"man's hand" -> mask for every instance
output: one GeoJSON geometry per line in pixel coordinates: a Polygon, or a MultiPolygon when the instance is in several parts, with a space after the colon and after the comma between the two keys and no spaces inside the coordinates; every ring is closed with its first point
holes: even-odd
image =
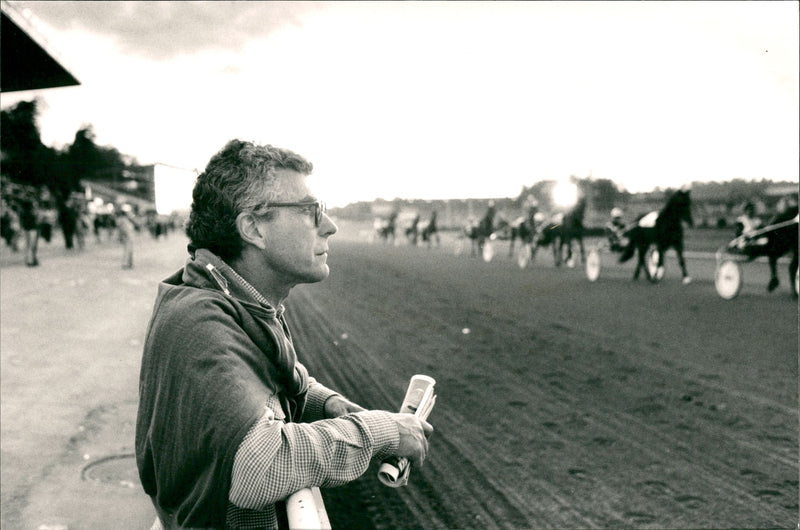
{"type": "Polygon", "coordinates": [[[325,417],[329,419],[334,418],[351,413],[364,411],[367,410],[339,395],[333,395],[326,400],[324,406],[324,411],[325,417]]]}
{"type": "Polygon", "coordinates": [[[427,438],[433,433],[433,427],[428,423],[411,414],[405,413],[397,413],[392,415],[397,424],[400,436],[399,446],[395,455],[406,458],[416,467],[422,467],[428,451],[428,443],[427,438]]]}

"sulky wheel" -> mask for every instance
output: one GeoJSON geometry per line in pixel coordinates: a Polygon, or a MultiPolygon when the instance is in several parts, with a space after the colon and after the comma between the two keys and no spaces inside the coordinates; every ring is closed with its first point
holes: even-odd
{"type": "Polygon", "coordinates": [[[518,249],[516,255],[516,262],[518,266],[522,269],[527,267],[531,260],[531,244],[522,244],[518,249]]]}
{"type": "Polygon", "coordinates": [[[599,278],[601,266],[600,252],[596,248],[592,248],[588,253],[585,264],[586,275],[590,282],[595,282],[599,278]]]}
{"type": "Polygon", "coordinates": [[[736,262],[732,260],[725,260],[719,264],[715,273],[715,287],[718,293],[723,299],[730,300],[736,297],[739,293],[743,284],[742,275],[742,271],[740,265],[736,262]]]}
{"type": "Polygon", "coordinates": [[[649,248],[645,256],[645,262],[649,275],[651,281],[655,283],[661,280],[664,275],[664,268],[658,266],[659,256],[659,251],[655,248],[649,248]]]}
{"type": "Polygon", "coordinates": [[[483,243],[482,256],[483,260],[488,263],[493,259],[494,255],[494,246],[492,242],[487,240],[483,243]]]}

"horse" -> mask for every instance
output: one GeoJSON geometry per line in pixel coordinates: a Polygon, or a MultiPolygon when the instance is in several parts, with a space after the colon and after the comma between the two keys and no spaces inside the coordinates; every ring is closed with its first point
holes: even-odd
{"type": "Polygon", "coordinates": [[[397,214],[392,213],[387,220],[376,219],[374,226],[379,237],[385,242],[395,243],[396,221],[397,214]]]}
{"type": "Polygon", "coordinates": [[[798,268],[798,207],[794,204],[775,216],[766,227],[757,231],[758,236],[753,236],[759,244],[749,244],[745,246],[744,251],[750,261],[765,255],[769,261],[771,276],[767,288],[769,292],[774,291],[780,284],[777,273],[777,263],[778,259],[788,253],[792,255],[789,266],[789,276],[792,293],[796,298],[798,294],[796,288],[795,279],[798,268]]]}
{"type": "Polygon", "coordinates": [[[430,219],[427,225],[422,229],[421,236],[423,241],[427,242],[429,248],[435,242],[435,246],[439,246],[440,242],[437,225],[437,214],[435,210],[431,215],[430,219]]]}
{"type": "Polygon", "coordinates": [[[514,255],[515,241],[519,240],[523,245],[532,244],[537,231],[537,227],[539,224],[539,217],[542,215],[533,207],[529,212],[527,216],[520,216],[509,224],[510,231],[509,232],[509,257],[514,255]]]}
{"type": "Polygon", "coordinates": [[[558,250],[559,259],[557,261],[558,265],[562,260],[571,266],[573,257],[572,246],[572,240],[577,241],[580,252],[581,259],[581,263],[585,263],[585,252],[583,242],[583,230],[584,232],[583,220],[586,208],[586,197],[580,197],[577,202],[564,216],[560,228],[558,250]],[[567,251],[566,261],[563,258],[563,250],[566,245],[567,251]]]}
{"type": "Polygon", "coordinates": [[[463,233],[471,242],[471,256],[481,256],[488,261],[492,258],[484,256],[484,249],[487,243],[499,238],[503,239],[503,235],[509,227],[509,223],[500,218],[495,226],[493,218],[485,217],[480,220],[476,220],[471,218],[463,228],[463,233]]]}
{"type": "Polygon", "coordinates": [[[637,225],[626,232],[629,242],[623,250],[619,259],[620,263],[627,262],[638,250],[638,259],[633,279],[638,279],[640,271],[644,269],[647,279],[652,282],[656,282],[662,278],[664,273],[664,254],[670,247],[676,251],[681,270],[684,285],[692,281],[688,274],[683,255],[683,229],[682,222],[686,222],[690,227],[694,226],[691,214],[691,199],[689,190],[677,190],[667,201],[666,205],[659,212],[651,212],[640,219],[637,225]],[[658,252],[657,268],[653,276],[644,262],[648,250],[654,244],[658,252]]]}
{"type": "Polygon", "coordinates": [[[491,204],[483,218],[477,221],[471,220],[469,224],[465,227],[465,234],[471,241],[471,255],[483,255],[483,251],[486,241],[491,239],[494,229],[494,208],[491,204]]]}
{"type": "Polygon", "coordinates": [[[554,262],[556,266],[560,266],[561,262],[561,258],[559,250],[561,241],[561,224],[563,219],[563,215],[557,214],[549,221],[538,226],[531,248],[531,261],[533,261],[539,248],[552,246],[554,262]]]}
{"type": "Polygon", "coordinates": [[[416,246],[418,242],[419,231],[418,227],[420,220],[420,216],[417,214],[405,231],[405,234],[409,241],[412,246],[416,246]]]}
{"type": "Polygon", "coordinates": [[[486,240],[490,238],[491,234],[488,224],[484,218],[480,221],[470,221],[464,228],[464,233],[471,242],[471,256],[482,255],[483,250],[486,240]]]}

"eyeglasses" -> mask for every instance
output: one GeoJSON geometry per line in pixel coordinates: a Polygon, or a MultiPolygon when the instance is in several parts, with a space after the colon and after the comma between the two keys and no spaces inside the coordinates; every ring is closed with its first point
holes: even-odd
{"type": "Polygon", "coordinates": [[[314,206],[314,215],[315,227],[319,228],[322,221],[322,216],[327,211],[325,203],[318,201],[292,202],[276,202],[267,204],[267,208],[278,207],[307,207],[314,206]]]}

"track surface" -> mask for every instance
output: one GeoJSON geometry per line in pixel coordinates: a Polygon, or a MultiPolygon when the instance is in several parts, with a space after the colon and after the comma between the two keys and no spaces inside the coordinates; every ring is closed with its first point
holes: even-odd
{"type": "Polygon", "coordinates": [[[605,257],[600,281],[590,284],[580,269],[555,269],[550,256],[541,255],[533,266],[521,271],[502,248],[490,264],[468,255],[454,256],[449,243],[434,249],[367,242],[343,231],[331,241],[331,277],[323,283],[295,288],[287,304],[300,357],[316,378],[370,408],[397,409],[410,376],[420,372],[436,378],[438,401],[430,419],[436,428],[425,468],[412,470],[410,486],[396,490],[379,485],[374,468],[352,485],[323,491],[334,528],[664,528],[795,527],[798,522],[798,305],[789,293],[784,274],[781,290],[768,296],[763,283],[748,286],[734,302],[721,300],[713,288],[714,261],[689,261],[694,283],[682,286],[675,263],[667,262],[667,276],[659,285],[631,281],[633,264],[618,265],[605,257]]]}
{"type": "MultiPolygon", "coordinates": [[[[542,252],[532,267],[521,271],[501,244],[491,264],[466,255],[453,256],[453,240],[446,237],[442,248],[391,247],[359,239],[359,228],[343,225],[331,242],[331,277],[323,283],[295,288],[287,302],[299,353],[315,377],[368,407],[397,410],[411,374],[424,372],[436,378],[439,398],[430,420],[436,428],[425,468],[412,470],[410,485],[396,490],[379,485],[376,466],[349,486],[323,491],[334,528],[710,528],[796,528],[798,496],[797,302],[790,297],[783,266],[780,290],[767,295],[765,263],[747,264],[743,292],[734,301],[722,301],[713,289],[714,260],[688,260],[694,283],[682,286],[671,255],[662,284],[631,283],[633,264],[618,265],[605,254],[599,282],[589,283],[580,269],[554,269],[551,255],[542,252]]],[[[136,241],[136,269],[120,270],[121,247],[109,241],[90,245],[84,253],[66,252],[58,240],[41,248],[42,267],[27,269],[20,254],[0,253],[0,361],[2,426],[2,528],[148,528],[155,515],[137,480],[132,458],[115,460],[111,481],[83,480],[87,466],[132,453],[141,344],[158,283],[185,262],[186,238],[175,237],[157,242],[142,234],[136,241]]],[[[692,251],[715,250],[720,244],[691,237],[692,251]]]]}

